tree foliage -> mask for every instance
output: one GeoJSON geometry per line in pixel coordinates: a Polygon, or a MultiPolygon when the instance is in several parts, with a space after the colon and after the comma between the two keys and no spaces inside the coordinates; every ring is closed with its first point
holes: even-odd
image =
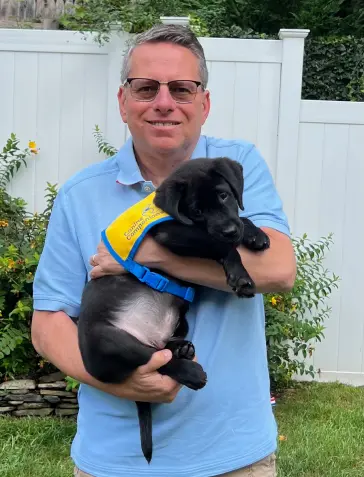
{"type": "Polygon", "coordinates": [[[159,21],[161,16],[191,16],[191,26],[197,29],[197,33],[203,31],[204,36],[241,38],[253,35],[262,35],[276,36],[280,28],[309,28],[313,37],[329,35],[333,36],[348,35],[359,37],[364,36],[364,6],[362,0],[174,0],[77,0],[75,6],[71,6],[62,19],[63,25],[67,28],[82,30],[95,31],[99,33],[99,39],[107,40],[112,26],[118,24],[125,31],[136,33],[143,31],[159,21]]]}

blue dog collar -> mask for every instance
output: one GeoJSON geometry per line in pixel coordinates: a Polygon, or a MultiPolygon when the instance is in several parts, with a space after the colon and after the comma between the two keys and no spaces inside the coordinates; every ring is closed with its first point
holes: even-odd
{"type": "Polygon", "coordinates": [[[163,221],[174,219],[155,206],[153,200],[155,194],[153,193],[144,199],[128,209],[109,225],[101,234],[103,242],[114,259],[123,266],[125,270],[132,274],[141,282],[158,291],[170,293],[192,303],[195,295],[195,290],[191,287],[182,286],[175,282],[156,272],[152,271],[147,267],[137,263],[133,259],[143,239],[151,227],[163,221]]]}

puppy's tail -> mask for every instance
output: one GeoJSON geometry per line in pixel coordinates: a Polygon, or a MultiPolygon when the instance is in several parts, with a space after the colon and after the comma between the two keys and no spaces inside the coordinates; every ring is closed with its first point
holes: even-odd
{"type": "Polygon", "coordinates": [[[136,403],[138,412],[139,424],[140,429],[141,447],[144,455],[149,465],[152,458],[152,450],[153,446],[152,437],[152,417],[151,404],[147,402],[141,402],[137,401],[136,403]]]}

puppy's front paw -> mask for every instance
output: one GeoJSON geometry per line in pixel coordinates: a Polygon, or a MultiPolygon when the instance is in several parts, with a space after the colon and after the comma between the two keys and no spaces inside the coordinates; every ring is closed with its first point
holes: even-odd
{"type": "Polygon", "coordinates": [[[259,229],[257,229],[257,233],[256,234],[247,236],[243,241],[244,245],[246,245],[249,249],[258,251],[262,251],[268,249],[270,245],[270,240],[268,236],[263,230],[259,229]]]}
{"type": "Polygon", "coordinates": [[[255,293],[255,285],[253,281],[250,277],[244,277],[230,273],[227,277],[227,282],[228,284],[240,299],[241,297],[249,298],[254,297],[255,293]]]}

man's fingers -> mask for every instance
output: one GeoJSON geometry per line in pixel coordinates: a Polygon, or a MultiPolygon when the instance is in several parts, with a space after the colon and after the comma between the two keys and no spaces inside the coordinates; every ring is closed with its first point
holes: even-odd
{"type": "Polygon", "coordinates": [[[140,366],[139,370],[142,374],[146,374],[151,373],[157,371],[157,370],[168,362],[169,362],[172,357],[172,353],[170,350],[166,349],[167,350],[163,350],[155,352],[152,356],[148,363],[142,366],[140,366]]]}
{"type": "Polygon", "coordinates": [[[90,276],[92,279],[99,278],[106,275],[110,275],[113,273],[109,272],[105,272],[100,265],[96,265],[90,272],[90,276]]]}
{"type": "Polygon", "coordinates": [[[89,260],[90,265],[92,265],[94,267],[98,265],[97,258],[97,254],[94,254],[89,260]]]}

